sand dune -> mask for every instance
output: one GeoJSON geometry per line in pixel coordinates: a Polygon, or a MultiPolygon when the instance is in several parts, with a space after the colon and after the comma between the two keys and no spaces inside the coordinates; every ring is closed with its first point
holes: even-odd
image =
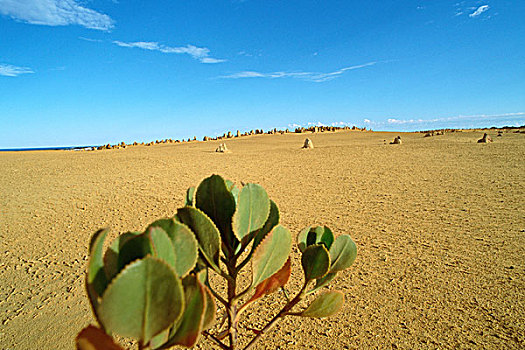
{"type": "MultiPolygon", "coordinates": [[[[302,150],[305,134],[259,135],[228,140],[229,153],[215,153],[220,141],[168,144],[91,152],[56,151],[0,153],[0,349],[71,349],[77,332],[94,321],[83,286],[89,238],[100,227],[112,227],[111,237],[128,230],[142,230],[155,219],[170,216],[182,205],[186,188],[215,172],[236,182],[255,182],[264,186],[281,211],[281,222],[296,234],[303,227],[312,224],[327,224],[336,234],[349,233],[359,248],[355,265],[336,278],[331,288],[343,291],[347,297],[343,311],[335,317],[323,320],[287,318],[259,345],[258,349],[282,349],[447,348],[521,349],[525,347],[525,134],[506,133],[489,144],[477,144],[482,132],[447,133],[439,137],[425,138],[423,134],[402,133],[403,145],[387,144],[400,133],[345,131],[333,133],[307,134],[316,147],[307,151],[302,150]]],[[[301,277],[299,255],[294,247],[293,273],[290,288],[299,285],[301,277]]],[[[275,296],[262,300],[258,305],[276,310],[280,299],[275,296]]],[[[270,315],[253,310],[242,326],[258,326],[257,315],[270,315]]],[[[212,344],[202,341],[200,348],[212,348],[212,344]]]]}

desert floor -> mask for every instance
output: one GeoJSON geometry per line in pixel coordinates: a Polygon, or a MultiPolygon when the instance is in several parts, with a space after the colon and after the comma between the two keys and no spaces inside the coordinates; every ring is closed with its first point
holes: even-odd
{"type": "MultiPolygon", "coordinates": [[[[254,182],[263,185],[280,208],[281,222],[295,234],[309,224],[326,224],[337,234],[349,233],[358,246],[358,256],[354,265],[335,279],[330,288],[344,292],[346,300],[342,313],[327,319],[287,318],[265,337],[257,349],[276,349],[457,348],[524,349],[525,340],[525,134],[506,133],[500,138],[492,130],[493,144],[476,144],[483,132],[468,131],[426,138],[422,134],[346,131],[332,133],[249,136],[225,141],[232,153],[221,154],[213,152],[220,141],[145,146],[91,152],[79,151],[0,152],[0,349],[73,349],[75,335],[94,320],[84,288],[88,241],[98,228],[111,227],[111,239],[121,232],[142,230],[155,219],[171,216],[182,206],[186,188],[216,172],[236,182],[254,182]],[[305,137],[312,138],[315,149],[301,150],[305,137]],[[402,135],[403,145],[387,144],[397,135],[402,135]]],[[[252,311],[241,325],[255,327],[263,324],[259,317],[269,317],[280,305],[281,296],[277,293],[257,303],[270,312],[252,311]]],[[[301,281],[299,254],[294,246],[292,265],[293,273],[289,288],[292,292],[301,281]]],[[[214,348],[204,338],[198,348],[214,348]]]]}

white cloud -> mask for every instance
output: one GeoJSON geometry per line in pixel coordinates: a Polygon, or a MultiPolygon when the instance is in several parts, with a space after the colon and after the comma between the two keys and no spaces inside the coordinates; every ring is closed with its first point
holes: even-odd
{"type": "Polygon", "coordinates": [[[473,13],[469,14],[469,17],[473,18],[478,16],[490,9],[489,5],[481,5],[483,6],[479,6],[473,13]]]}
{"type": "Polygon", "coordinates": [[[79,39],[90,42],[103,42],[103,40],[95,39],[94,39],[83,37],[79,36],[81,37],[78,37],[79,39]]]}
{"type": "MultiPolygon", "coordinates": [[[[427,121],[421,119],[413,120],[415,119],[403,120],[392,118],[390,118],[386,121],[390,124],[398,124],[398,125],[403,124],[407,124],[422,123],[427,121]]],[[[438,121],[436,120],[427,120],[430,121],[438,121]]]]}
{"type": "Polygon", "coordinates": [[[81,6],[78,0],[0,0],[0,14],[8,16],[16,20],[32,24],[54,26],[77,25],[92,29],[107,31],[114,27],[114,21],[107,15],[85,7],[81,6]]]}
{"type": "Polygon", "coordinates": [[[160,51],[160,48],[157,42],[137,42],[127,43],[119,41],[113,41],[113,43],[117,45],[122,47],[135,48],[139,48],[147,50],[156,50],[160,51]]]}
{"type": "Polygon", "coordinates": [[[487,126],[496,125],[512,125],[517,124],[521,125],[525,124],[525,112],[519,112],[515,113],[511,113],[487,115],[483,114],[473,115],[462,115],[446,117],[439,117],[428,119],[412,119],[390,118],[385,121],[372,121],[369,119],[363,119],[363,123],[379,128],[387,128],[396,126],[402,129],[416,130],[439,128],[451,128],[472,127],[475,125],[487,126]]]}
{"type": "Polygon", "coordinates": [[[521,112],[516,113],[511,113],[491,115],[480,114],[478,115],[462,115],[447,117],[440,117],[429,119],[399,119],[391,118],[386,121],[390,124],[411,124],[434,123],[444,122],[467,121],[478,121],[487,120],[502,119],[525,118],[525,113],[521,112]]]}
{"type": "Polygon", "coordinates": [[[241,72],[235,73],[234,74],[227,76],[223,76],[220,78],[230,78],[234,79],[241,78],[251,78],[260,77],[264,77],[266,76],[262,74],[257,72],[251,71],[245,71],[241,72]]]}
{"type": "Polygon", "coordinates": [[[224,62],[227,60],[221,59],[212,58],[208,57],[205,57],[200,59],[200,60],[202,63],[206,63],[211,64],[224,62]]]}
{"type": "Polygon", "coordinates": [[[354,124],[349,122],[345,122],[341,121],[337,122],[324,123],[320,121],[316,121],[318,122],[307,122],[302,124],[292,123],[287,126],[291,129],[299,128],[301,127],[308,128],[316,126],[318,127],[329,126],[340,127],[349,126],[353,126],[354,124]]]}
{"type": "Polygon", "coordinates": [[[171,47],[163,46],[159,48],[159,52],[160,51],[164,53],[170,53],[187,54],[192,56],[193,58],[198,59],[208,57],[210,50],[207,48],[203,48],[197,47],[193,45],[188,45],[184,47],[171,47]]]}
{"type": "Polygon", "coordinates": [[[326,125],[319,121],[316,122],[308,122],[307,125],[310,126],[324,126],[326,125]]]}
{"type": "Polygon", "coordinates": [[[244,71],[223,76],[218,77],[221,78],[228,79],[251,78],[268,78],[272,79],[279,78],[293,78],[305,80],[315,82],[323,82],[327,81],[332,80],[342,75],[344,72],[361,68],[374,65],[377,63],[375,62],[370,62],[360,65],[346,67],[336,71],[327,73],[309,72],[280,72],[264,73],[253,71],[244,71]]]}
{"type": "Polygon", "coordinates": [[[180,54],[188,54],[193,58],[200,61],[202,63],[217,63],[224,62],[224,59],[218,59],[209,57],[210,50],[207,48],[198,47],[193,45],[188,45],[181,47],[172,47],[163,45],[156,42],[129,42],[113,41],[113,43],[121,47],[133,48],[137,48],[171,54],[171,53],[180,54]]]}
{"type": "Polygon", "coordinates": [[[19,67],[7,64],[0,64],[0,76],[4,76],[15,77],[22,74],[28,74],[33,73],[35,72],[31,69],[26,67],[19,67]]]}

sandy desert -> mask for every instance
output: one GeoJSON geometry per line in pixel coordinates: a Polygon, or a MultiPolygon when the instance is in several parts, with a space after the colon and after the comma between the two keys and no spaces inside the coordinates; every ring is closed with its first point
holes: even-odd
{"type": "MultiPolygon", "coordinates": [[[[330,289],[343,291],[346,301],[342,311],[334,317],[321,320],[292,317],[286,318],[258,345],[257,349],[524,349],[525,340],[525,134],[507,132],[498,138],[495,130],[488,130],[495,142],[486,144],[477,144],[484,130],[451,133],[425,139],[421,133],[399,133],[348,131],[309,134],[259,135],[226,140],[230,153],[215,153],[220,141],[167,144],[90,152],[74,151],[0,152],[0,349],[73,349],[75,335],[89,323],[95,323],[84,288],[84,281],[90,236],[99,228],[111,227],[110,238],[127,231],[141,231],[155,219],[172,216],[183,204],[186,189],[212,174],[219,174],[236,182],[260,183],[280,208],[282,222],[295,236],[303,227],[313,224],[325,224],[337,234],[349,233],[359,248],[355,264],[332,282],[330,289]],[[315,149],[300,149],[306,137],[312,139],[315,149]],[[402,136],[402,145],[388,144],[398,134],[402,136]]],[[[282,302],[278,292],[257,303],[261,307],[249,312],[240,327],[259,327],[282,302]]],[[[295,246],[292,253],[292,276],[288,288],[293,291],[301,282],[302,274],[298,251],[295,246]]],[[[202,338],[198,349],[212,349],[214,344],[202,338]]]]}

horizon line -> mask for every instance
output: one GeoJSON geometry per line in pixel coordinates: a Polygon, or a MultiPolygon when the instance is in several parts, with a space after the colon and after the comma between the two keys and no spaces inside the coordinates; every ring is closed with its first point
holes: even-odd
{"type": "MultiPolygon", "coordinates": [[[[152,145],[170,142],[175,143],[204,142],[222,140],[224,135],[232,131],[228,131],[219,136],[209,138],[207,141],[189,138],[175,139],[167,138],[148,142],[140,141],[142,142],[135,141],[131,143],[127,143],[123,142],[114,144],[106,143],[95,145],[79,145],[57,146],[14,147],[8,148],[0,148],[0,152],[12,152],[66,150],[78,151],[88,149],[94,149],[105,146],[118,146],[123,143],[127,146],[135,146],[134,143],[141,145],[151,144],[152,145]]],[[[323,125],[317,125],[310,122],[308,127],[302,126],[301,128],[307,132],[312,128],[317,127],[337,128],[334,132],[343,130],[350,131],[377,132],[419,133],[435,131],[450,130],[467,130],[508,129],[520,129],[525,128],[525,124],[518,126],[512,126],[508,125],[502,126],[494,126],[463,128],[447,128],[425,129],[408,131],[392,130],[375,130],[366,127],[360,128],[355,125],[351,126],[347,125],[343,126],[323,125]]],[[[251,134],[244,132],[240,137],[260,135],[269,135],[272,131],[277,130],[277,133],[282,132],[289,128],[282,130],[279,128],[271,128],[266,131],[262,129],[251,129],[251,131],[258,130],[262,132],[251,134]]],[[[294,131],[300,127],[288,131],[288,134],[301,134],[294,131]]],[[[232,136],[231,139],[240,138],[236,136],[232,136]]]]}

